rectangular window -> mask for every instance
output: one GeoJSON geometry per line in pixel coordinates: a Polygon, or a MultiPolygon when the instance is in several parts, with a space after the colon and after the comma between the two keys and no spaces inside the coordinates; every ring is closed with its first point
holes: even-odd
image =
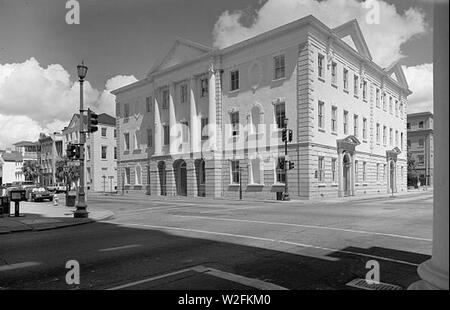
{"type": "Polygon", "coordinates": [[[91,157],[90,152],[90,146],[87,146],[86,149],[86,159],[89,160],[90,160],[91,157]]]}
{"type": "Polygon", "coordinates": [[[208,118],[202,117],[201,120],[201,140],[203,140],[208,139],[209,135],[207,125],[208,127],[208,118]]]}
{"type": "Polygon", "coordinates": [[[363,179],[363,182],[366,182],[366,162],[363,162],[363,177],[362,175],[363,179]]]}
{"type": "Polygon", "coordinates": [[[135,168],[135,184],[137,185],[141,185],[142,183],[141,168],[138,164],[135,168]]]}
{"type": "Polygon", "coordinates": [[[280,103],[280,104],[275,105],[275,115],[277,126],[278,129],[284,128],[285,112],[285,105],[284,103],[280,103]]]}
{"type": "Polygon", "coordinates": [[[321,78],[325,77],[324,76],[324,69],[323,65],[324,61],[324,56],[322,54],[318,54],[318,76],[321,78]]]}
{"type": "Polygon", "coordinates": [[[389,111],[392,115],[393,111],[393,100],[391,96],[389,96],[389,111]]]}
{"type": "Polygon", "coordinates": [[[332,63],[331,70],[331,74],[332,78],[331,79],[331,83],[335,85],[337,84],[337,63],[333,62],[332,63]]]}
{"type": "Polygon", "coordinates": [[[237,110],[236,112],[230,113],[230,119],[232,130],[232,136],[236,136],[239,135],[239,113],[237,110]]]}
{"type": "Polygon", "coordinates": [[[358,170],[359,166],[358,168],[358,161],[355,161],[355,168],[354,166],[355,174],[355,183],[359,183],[359,179],[358,170]]]}
{"type": "Polygon", "coordinates": [[[130,174],[130,169],[131,168],[127,167],[125,169],[125,184],[128,185],[130,184],[131,175],[130,174]]]}
{"type": "Polygon", "coordinates": [[[411,129],[411,124],[409,123],[407,123],[407,128],[408,130],[411,129]]]}
{"type": "Polygon", "coordinates": [[[385,126],[383,126],[383,145],[386,146],[387,142],[387,127],[385,126]]]}
{"type": "Polygon", "coordinates": [[[343,84],[344,90],[348,90],[348,71],[345,67],[343,70],[343,84]]]}
{"type": "Polygon", "coordinates": [[[337,108],[336,106],[332,106],[331,115],[331,128],[332,132],[337,132],[337,108]]]}
{"type": "Polygon", "coordinates": [[[354,95],[357,96],[358,96],[359,92],[358,89],[359,91],[359,77],[356,75],[354,75],[354,95]]]}
{"type": "Polygon", "coordinates": [[[114,138],[118,137],[117,136],[117,131],[118,130],[114,129],[114,138]]]}
{"type": "Polygon", "coordinates": [[[421,121],[419,123],[419,128],[422,129],[424,128],[424,123],[425,122],[421,121]]]}
{"type": "Polygon", "coordinates": [[[399,107],[398,104],[398,100],[395,100],[395,115],[398,116],[398,112],[400,111],[398,111],[399,107]]]}
{"type": "Polygon", "coordinates": [[[230,90],[233,91],[238,90],[239,88],[239,70],[235,70],[230,72],[230,90]]]}
{"type": "Polygon", "coordinates": [[[280,79],[285,77],[285,55],[279,55],[274,57],[274,78],[275,80],[280,79]]]}
{"type": "Polygon", "coordinates": [[[395,132],[395,146],[398,147],[399,145],[398,146],[399,140],[399,134],[397,129],[395,132]]]}
{"type": "Polygon", "coordinates": [[[282,169],[282,167],[284,167],[285,158],[283,157],[279,157],[277,161],[276,172],[276,179],[277,183],[285,183],[286,179],[285,169],[282,169]]]}
{"type": "Polygon", "coordinates": [[[348,134],[348,111],[344,111],[343,114],[343,126],[344,134],[348,134]]]}
{"type": "Polygon", "coordinates": [[[418,155],[418,163],[419,165],[423,165],[424,163],[424,155],[418,155]]]}
{"type": "Polygon", "coordinates": [[[208,93],[208,80],[207,78],[204,78],[200,79],[200,93],[201,97],[205,97],[208,93]]]}
{"type": "Polygon", "coordinates": [[[376,142],[379,143],[380,143],[380,125],[378,122],[376,125],[376,142]]]}
{"type": "Polygon", "coordinates": [[[367,82],[365,81],[363,81],[363,100],[365,100],[366,102],[367,98],[367,82]]]}
{"type": "Polygon", "coordinates": [[[232,160],[231,163],[231,183],[234,184],[239,184],[240,180],[240,173],[239,160],[232,160]]]}
{"type": "Polygon", "coordinates": [[[354,133],[353,133],[355,137],[358,137],[358,115],[355,114],[354,117],[354,133]]]}
{"type": "Polygon", "coordinates": [[[126,118],[130,116],[130,112],[129,105],[130,104],[126,103],[124,105],[124,117],[126,118]]]}
{"type": "Polygon", "coordinates": [[[367,119],[365,118],[363,118],[363,139],[367,139],[367,119]]]}
{"type": "Polygon", "coordinates": [[[146,97],[146,110],[147,112],[151,112],[152,110],[152,101],[151,97],[146,97]]]}
{"type": "Polygon", "coordinates": [[[323,156],[319,156],[318,161],[318,180],[319,182],[323,182],[324,180],[324,158],[323,156]]]}
{"type": "Polygon", "coordinates": [[[152,147],[153,143],[153,139],[152,130],[150,127],[148,130],[147,128],[147,147],[150,147],[148,148],[152,147]]]}
{"type": "Polygon", "coordinates": [[[107,135],[107,128],[103,127],[101,129],[101,135],[102,137],[106,137],[107,135]]]}
{"type": "Polygon", "coordinates": [[[338,181],[337,180],[336,173],[336,164],[337,160],[334,158],[332,158],[331,164],[332,180],[334,182],[338,181]]]}
{"type": "Polygon", "coordinates": [[[163,140],[163,144],[165,145],[169,145],[170,141],[170,127],[168,125],[164,125],[163,128],[163,133],[164,135],[163,140]]]}
{"type": "Polygon", "coordinates": [[[180,87],[180,103],[186,103],[187,101],[188,93],[187,89],[187,85],[186,84],[182,84],[180,87]]]}
{"type": "Polygon", "coordinates": [[[162,108],[164,109],[168,109],[169,105],[169,91],[170,90],[166,89],[162,91],[162,108]]]}
{"type": "Polygon", "coordinates": [[[126,151],[130,150],[130,144],[129,133],[125,133],[124,136],[124,150],[126,151]]]}
{"type": "Polygon", "coordinates": [[[390,146],[394,145],[393,144],[393,130],[394,129],[390,128],[389,133],[389,138],[390,146]]]}
{"type": "Polygon", "coordinates": [[[116,161],[117,157],[117,147],[114,147],[114,158],[116,161]]]}
{"type": "Polygon", "coordinates": [[[107,146],[102,146],[101,149],[101,157],[102,159],[106,159],[107,157],[107,146]]]}
{"type": "Polygon", "coordinates": [[[419,139],[418,143],[420,148],[423,148],[424,146],[424,140],[423,139],[419,139]]]}
{"type": "Polygon", "coordinates": [[[380,89],[376,88],[376,93],[375,97],[376,95],[375,101],[376,99],[376,107],[378,107],[379,109],[380,105],[380,89]]]}
{"type": "Polygon", "coordinates": [[[383,93],[382,98],[383,105],[383,109],[385,112],[387,108],[386,105],[386,93],[383,93]]]}
{"type": "Polygon", "coordinates": [[[318,103],[318,127],[322,129],[324,128],[324,102],[320,101],[318,103]]]}

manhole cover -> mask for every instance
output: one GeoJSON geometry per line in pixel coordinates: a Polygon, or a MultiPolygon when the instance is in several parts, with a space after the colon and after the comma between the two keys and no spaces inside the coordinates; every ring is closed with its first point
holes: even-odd
{"type": "Polygon", "coordinates": [[[347,286],[368,290],[401,290],[403,289],[399,286],[391,284],[382,283],[382,282],[370,284],[364,279],[354,279],[346,284],[347,286]]]}

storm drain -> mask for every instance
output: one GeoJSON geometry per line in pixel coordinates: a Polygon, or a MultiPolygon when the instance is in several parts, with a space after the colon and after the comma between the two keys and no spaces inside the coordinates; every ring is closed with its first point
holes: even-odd
{"type": "Polygon", "coordinates": [[[369,284],[365,279],[361,279],[359,278],[351,281],[346,284],[348,286],[360,289],[369,290],[402,290],[402,288],[401,287],[396,285],[379,282],[377,283],[373,283],[369,284]]]}

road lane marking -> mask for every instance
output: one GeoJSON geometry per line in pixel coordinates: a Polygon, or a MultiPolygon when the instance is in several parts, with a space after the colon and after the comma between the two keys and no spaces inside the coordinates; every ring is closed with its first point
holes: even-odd
{"type": "Polygon", "coordinates": [[[163,226],[143,224],[129,223],[124,223],[109,221],[108,223],[120,225],[138,226],[152,228],[156,229],[175,230],[189,232],[230,237],[236,238],[249,239],[270,242],[287,244],[307,248],[311,248],[330,252],[334,252],[353,255],[366,257],[378,259],[392,262],[404,264],[413,266],[417,267],[420,265],[411,262],[394,259],[380,256],[350,251],[336,249],[301,243],[287,241],[268,238],[258,237],[248,235],[244,235],[228,233],[209,231],[176,227],[170,226],[163,226]]]}
{"type": "Polygon", "coordinates": [[[200,265],[193,267],[184,269],[169,273],[164,274],[125,284],[107,289],[108,290],[118,290],[131,287],[161,279],[170,277],[176,275],[182,274],[190,271],[194,271],[203,274],[207,274],[219,278],[227,280],[247,286],[262,290],[287,290],[286,288],[267,282],[258,279],[250,278],[226,272],[212,268],[208,268],[200,265]]]}
{"type": "Polygon", "coordinates": [[[228,218],[221,218],[201,216],[187,215],[173,215],[179,217],[188,217],[202,219],[222,221],[228,221],[248,223],[265,224],[272,225],[287,226],[318,229],[332,230],[364,234],[380,235],[384,236],[400,238],[431,242],[433,240],[429,239],[402,235],[376,232],[368,231],[356,230],[323,226],[308,225],[287,223],[279,222],[273,222],[253,220],[236,219],[228,218]]]}
{"type": "Polygon", "coordinates": [[[100,252],[104,252],[120,250],[132,248],[140,247],[143,245],[137,244],[131,244],[133,245],[128,245],[116,247],[109,248],[99,249],[100,252]]]}
{"type": "Polygon", "coordinates": [[[35,266],[43,264],[39,262],[23,262],[21,263],[12,264],[4,265],[0,266],[0,272],[4,271],[8,271],[18,269],[30,267],[35,266]]]}

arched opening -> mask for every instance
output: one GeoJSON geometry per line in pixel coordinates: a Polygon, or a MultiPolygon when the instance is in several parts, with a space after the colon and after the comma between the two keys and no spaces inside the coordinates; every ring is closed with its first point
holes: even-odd
{"type": "Polygon", "coordinates": [[[343,160],[343,188],[344,196],[349,196],[351,193],[351,161],[350,156],[348,153],[344,153],[343,160]]]}
{"type": "Polygon", "coordinates": [[[197,184],[197,193],[198,197],[205,197],[206,195],[206,190],[205,186],[206,180],[206,174],[205,163],[204,159],[198,159],[195,161],[195,165],[197,184]]]}
{"type": "Polygon", "coordinates": [[[162,161],[158,163],[158,170],[160,182],[160,195],[165,196],[167,195],[166,186],[166,165],[164,161],[162,161]]]}
{"type": "Polygon", "coordinates": [[[177,195],[182,196],[187,196],[187,177],[186,162],[181,159],[174,162],[173,166],[175,174],[175,184],[176,182],[177,195]]]}

